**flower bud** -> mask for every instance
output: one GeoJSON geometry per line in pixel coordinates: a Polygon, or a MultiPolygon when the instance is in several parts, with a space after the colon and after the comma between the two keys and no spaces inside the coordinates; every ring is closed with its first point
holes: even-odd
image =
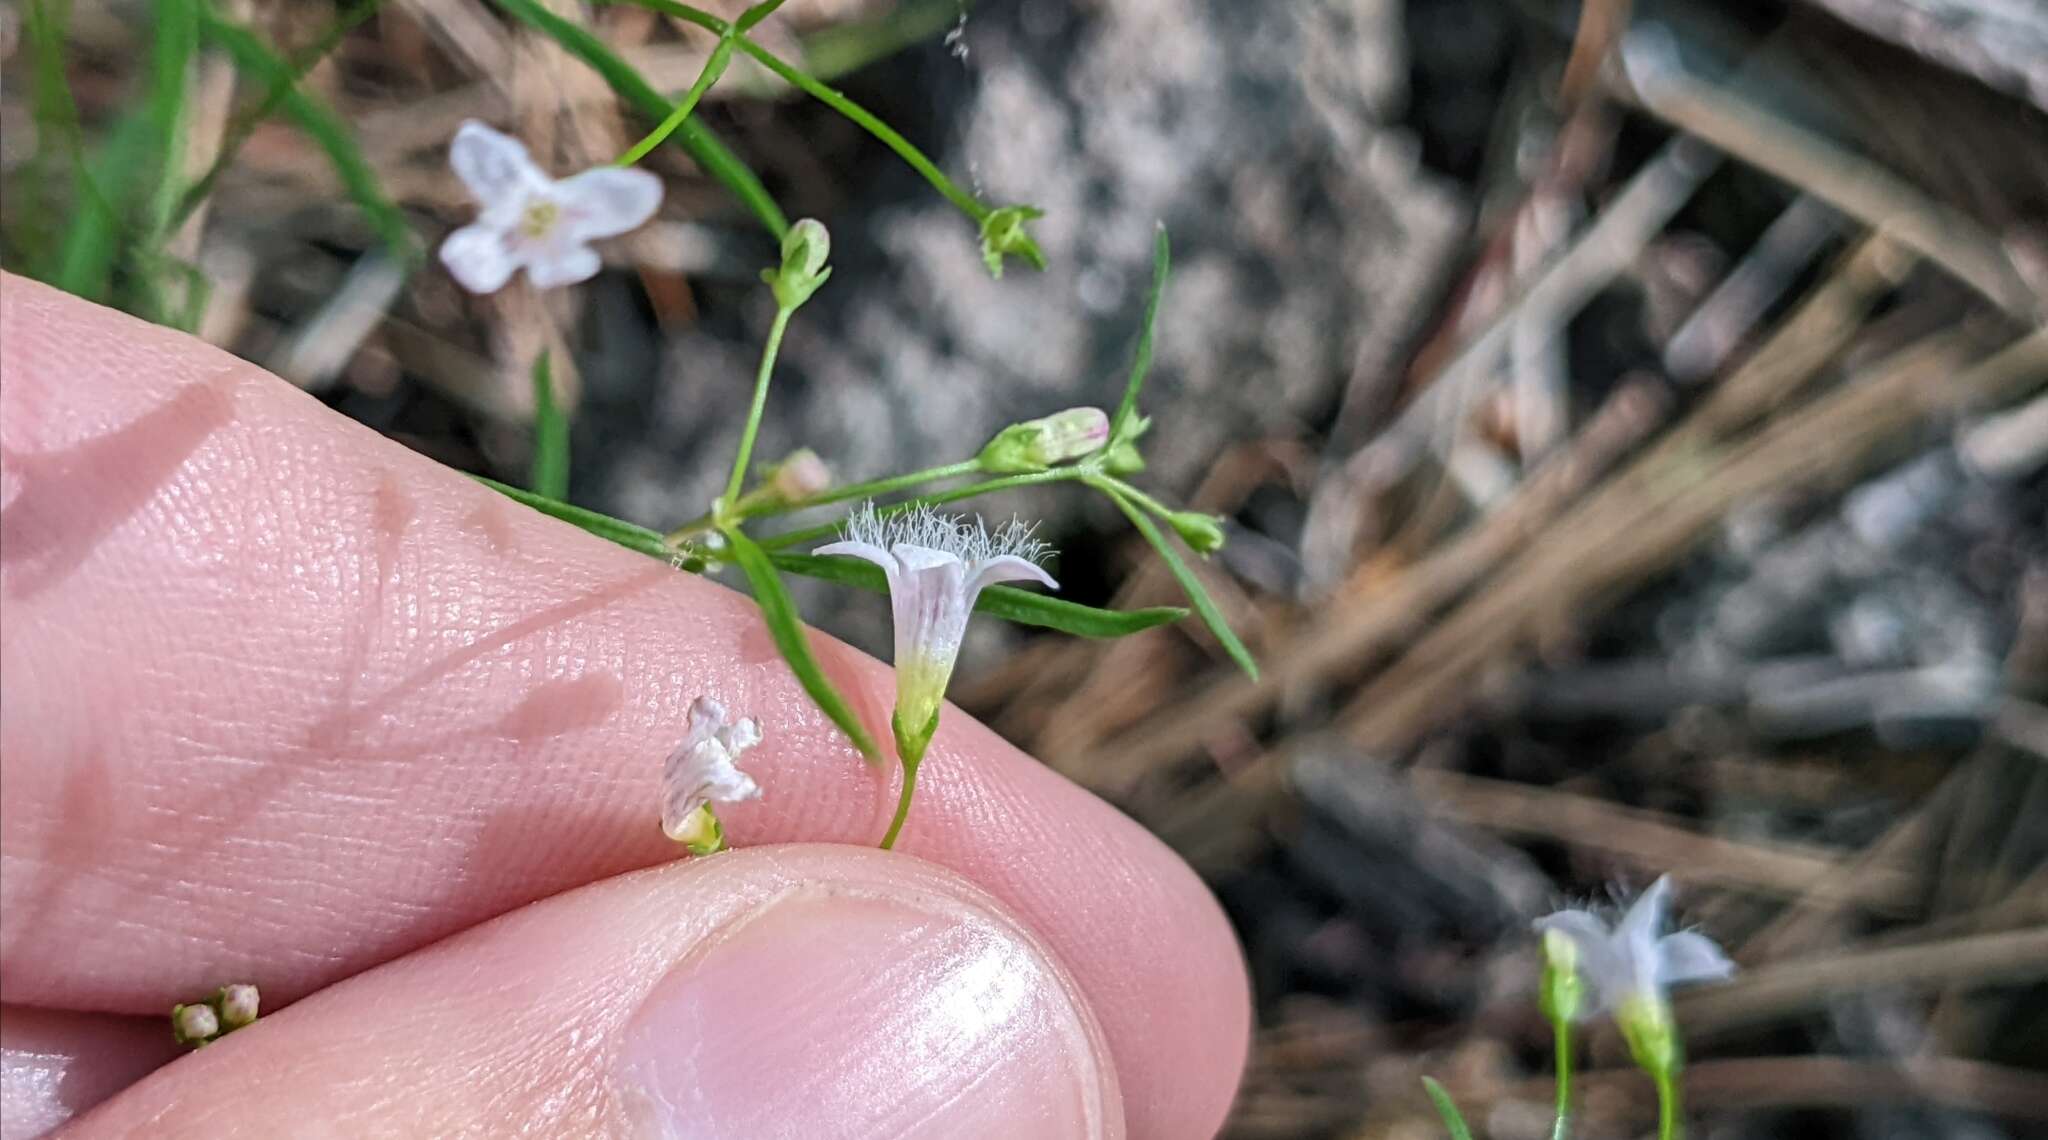
{"type": "Polygon", "coordinates": [[[215,1011],[206,1003],[175,1005],[172,1014],[174,1038],[181,1044],[192,1045],[202,1044],[216,1037],[220,1032],[220,1023],[215,1011]]]}
{"type": "Polygon", "coordinates": [[[762,277],[771,287],[779,305],[786,309],[793,309],[805,303],[830,275],[831,269],[826,265],[830,251],[829,233],[822,224],[813,219],[802,219],[790,226],[782,239],[780,268],[763,271],[762,277]]]}
{"type": "Polygon", "coordinates": [[[982,223],[980,234],[983,259],[992,277],[1001,278],[1005,256],[1020,256],[1036,269],[1043,270],[1046,265],[1045,257],[1025,228],[1026,222],[1043,216],[1044,211],[1033,207],[1018,205],[1000,208],[990,213],[982,223]]]}
{"type": "Polygon", "coordinates": [[[1654,1076],[1667,1077],[1677,1072],[1681,1062],[1678,1034],[1670,1004],[1658,995],[1625,1000],[1615,1012],[1615,1020],[1637,1065],[1654,1076]]]}
{"type": "Polygon", "coordinates": [[[772,491],[783,503],[799,501],[828,490],[832,484],[832,474],[829,468],[814,451],[804,448],[791,453],[775,466],[766,482],[772,491]]]}
{"type": "Polygon", "coordinates": [[[792,224],[781,241],[782,269],[784,273],[796,273],[806,276],[815,276],[824,269],[829,258],[830,248],[829,231],[816,219],[804,218],[792,224]]]}
{"type": "Polygon", "coordinates": [[[1109,418],[1100,408],[1077,407],[1005,428],[984,447],[977,460],[982,471],[995,474],[1012,474],[1038,472],[1060,463],[1080,458],[1099,450],[1109,437],[1109,418]]]}
{"type": "Polygon", "coordinates": [[[256,1020],[259,1014],[260,996],[257,986],[247,984],[226,985],[216,998],[219,1020],[224,1029],[231,1030],[245,1026],[256,1020]]]}
{"type": "Polygon", "coordinates": [[[1539,1001],[1543,1014],[1553,1023],[1571,1022],[1579,1016],[1583,999],[1583,984],[1578,971],[1578,945],[1567,935],[1555,929],[1544,931],[1542,942],[1545,962],[1542,975],[1539,1001]]]}
{"type": "Polygon", "coordinates": [[[1167,515],[1167,520],[1188,546],[1199,554],[1208,555],[1222,548],[1225,543],[1222,521],[1219,517],[1193,511],[1177,511],[1167,515]]]}

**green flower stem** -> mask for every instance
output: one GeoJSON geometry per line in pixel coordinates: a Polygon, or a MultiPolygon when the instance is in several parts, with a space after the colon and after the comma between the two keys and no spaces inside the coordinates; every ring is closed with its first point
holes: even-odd
{"type": "Polygon", "coordinates": [[[761,514],[788,513],[854,499],[870,498],[919,485],[972,474],[980,470],[976,459],[960,462],[832,489],[798,501],[781,504],[762,510],[761,514]]]}
{"type": "MultiPolygon", "coordinates": [[[[877,514],[884,517],[909,511],[921,506],[942,504],[1018,487],[1040,485],[1079,479],[1093,473],[1093,468],[1085,464],[988,480],[911,499],[879,509],[877,514]]],[[[837,535],[841,524],[831,523],[778,535],[762,540],[761,545],[769,551],[837,535]]]]}
{"type": "Polygon", "coordinates": [[[787,325],[795,310],[794,306],[779,306],[769,332],[758,369],[754,394],[733,467],[721,504],[737,502],[765,408],[765,404],[774,366],[787,325]]]}
{"type": "MultiPolygon", "coordinates": [[[[562,18],[533,0],[491,0],[498,7],[521,22],[549,36],[605,78],[609,86],[649,119],[665,119],[673,110],[671,103],[587,29],[562,18]]],[[[698,164],[731,190],[779,240],[789,228],[789,222],[754,172],[710,131],[687,119],[677,129],[678,142],[698,164]]]]}
{"type": "MultiPolygon", "coordinates": [[[[980,224],[995,210],[956,184],[906,138],[864,108],[822,82],[744,37],[744,27],[737,46],[769,71],[856,123],[891,149],[961,211],[980,224]]],[[[723,36],[726,32],[727,22],[706,11],[671,0],[609,0],[631,4],[670,15],[723,36]]]]}
{"type": "Polygon", "coordinates": [[[1569,1119],[1573,1061],[1570,1022],[1562,1017],[1554,1021],[1556,1088],[1555,1119],[1551,1135],[1553,1140],[1566,1140],[1569,1135],[1569,1119]]]}
{"type": "Polygon", "coordinates": [[[1099,477],[1098,482],[1114,488],[1119,494],[1158,517],[1169,520],[1176,512],[1159,502],[1153,497],[1127,482],[1114,476],[1105,474],[1099,477]]]}
{"type": "Polygon", "coordinates": [[[634,165],[668,138],[691,114],[702,97],[723,74],[729,63],[734,45],[731,35],[722,36],[695,82],[664,120],[617,159],[615,165],[625,167],[634,165]]]}
{"type": "Polygon", "coordinates": [[[695,82],[682,99],[658,126],[617,160],[616,165],[624,167],[633,165],[652,151],[687,120],[702,97],[725,72],[736,44],[746,32],[783,4],[785,0],[765,0],[750,8],[737,20],[718,33],[718,42],[695,82]]]}
{"type": "Polygon", "coordinates": [[[883,850],[892,849],[907,819],[913,797],[918,772],[922,757],[921,753],[915,756],[907,755],[903,757],[903,781],[898,804],[890,825],[880,845],[883,850]]]}
{"type": "MultiPolygon", "coordinates": [[[[835,488],[801,499],[787,501],[765,496],[755,499],[757,492],[748,492],[728,514],[728,520],[735,521],[789,514],[853,499],[869,498],[924,484],[971,474],[979,470],[977,461],[968,460],[835,488]]],[[[671,530],[664,538],[672,547],[714,529],[718,522],[709,515],[703,515],[671,530]]]]}
{"type": "Polygon", "coordinates": [[[1659,1101],[1659,1121],[1658,1134],[1659,1140],[1677,1140],[1684,1134],[1680,1119],[1680,1102],[1674,1070],[1670,1068],[1663,1068],[1652,1073],[1659,1101]]]}

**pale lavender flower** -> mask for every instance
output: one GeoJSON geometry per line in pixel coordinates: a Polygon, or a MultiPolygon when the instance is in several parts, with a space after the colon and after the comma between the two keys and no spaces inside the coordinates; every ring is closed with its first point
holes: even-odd
{"type": "Polygon", "coordinates": [[[595,276],[602,264],[589,242],[629,232],[646,222],[658,208],[664,190],[660,179],[644,170],[604,166],[557,181],[540,170],[520,141],[473,120],[462,123],[450,147],[450,164],[483,208],[475,222],[450,234],[438,254],[458,283],[472,293],[494,293],[523,267],[536,288],[550,288],[576,283],[595,276]]]}
{"type": "Polygon", "coordinates": [[[1035,562],[1048,551],[1044,544],[1033,539],[1030,527],[1015,521],[991,533],[979,520],[967,521],[924,507],[884,518],[867,502],[848,517],[844,540],[820,547],[815,553],[856,557],[879,565],[887,577],[893,614],[897,692],[895,726],[900,749],[920,756],[933,731],[970,614],[983,588],[1008,581],[1034,581],[1056,591],[1058,583],[1035,562]]]}
{"type": "Polygon", "coordinates": [[[729,803],[758,798],[762,790],[738,765],[739,757],[763,739],[756,721],[747,717],[728,723],[725,708],[708,698],[700,697],[691,705],[687,736],[666,760],[663,778],[663,830],[670,838],[689,845],[693,851],[717,850],[723,836],[711,805],[729,803]]]}
{"type": "Polygon", "coordinates": [[[1577,952],[1578,970],[1591,988],[1593,1000],[1580,1008],[1581,1017],[1606,1012],[1625,1018],[1633,1007],[1663,1008],[1670,987],[1690,982],[1723,979],[1733,974],[1735,966],[1712,940],[1691,930],[1662,935],[1672,886],[1668,875],[1660,878],[1632,904],[1611,929],[1606,921],[1589,909],[1566,909],[1537,920],[1535,928],[1548,934],[1553,931],[1570,939],[1577,952]]]}

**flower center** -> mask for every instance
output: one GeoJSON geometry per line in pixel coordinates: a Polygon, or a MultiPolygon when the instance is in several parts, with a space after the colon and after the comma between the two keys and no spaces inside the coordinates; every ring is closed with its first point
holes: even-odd
{"type": "Polygon", "coordinates": [[[559,205],[553,201],[542,199],[531,203],[526,209],[520,220],[519,229],[522,236],[532,239],[542,238],[550,231],[559,219],[561,212],[559,205]]]}

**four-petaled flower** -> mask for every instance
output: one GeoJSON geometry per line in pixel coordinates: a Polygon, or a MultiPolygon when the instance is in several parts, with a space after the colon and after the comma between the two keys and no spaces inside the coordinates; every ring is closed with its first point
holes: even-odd
{"type": "Polygon", "coordinates": [[[1015,520],[991,533],[978,519],[970,521],[942,514],[925,505],[898,515],[880,516],[869,502],[854,510],[846,523],[844,540],[817,548],[816,554],[853,556],[880,566],[886,576],[892,606],[898,695],[894,723],[900,744],[919,754],[932,733],[972,609],[985,586],[1010,581],[1034,581],[1056,591],[1058,583],[1035,562],[1048,552],[1044,544],[1033,540],[1031,528],[1015,520]]]}
{"type": "Polygon", "coordinates": [[[711,806],[716,803],[731,803],[760,797],[761,788],[736,765],[741,755],[763,739],[757,723],[749,717],[728,724],[725,708],[708,698],[700,697],[691,705],[687,735],[666,760],[663,778],[662,828],[669,838],[688,845],[695,854],[707,854],[722,847],[722,829],[711,806]]]}
{"type": "Polygon", "coordinates": [[[459,284],[472,293],[495,293],[523,266],[535,287],[550,288],[581,282],[597,274],[602,262],[588,242],[629,232],[646,222],[659,206],[664,188],[659,178],[643,170],[601,166],[556,182],[541,170],[520,141],[472,120],[461,125],[450,148],[450,164],[483,208],[475,222],[452,233],[440,246],[439,256],[459,284]]]}

